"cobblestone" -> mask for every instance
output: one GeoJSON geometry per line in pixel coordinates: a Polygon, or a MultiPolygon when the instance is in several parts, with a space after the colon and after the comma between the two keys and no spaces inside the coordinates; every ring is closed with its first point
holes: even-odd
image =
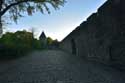
{"type": "Polygon", "coordinates": [[[86,61],[76,56],[72,55],[69,54],[62,51],[56,50],[47,50],[45,51],[38,51],[34,52],[29,55],[16,60],[11,61],[6,63],[0,63],[0,83],[125,83],[125,78],[124,73],[116,70],[112,68],[102,65],[86,61]]]}

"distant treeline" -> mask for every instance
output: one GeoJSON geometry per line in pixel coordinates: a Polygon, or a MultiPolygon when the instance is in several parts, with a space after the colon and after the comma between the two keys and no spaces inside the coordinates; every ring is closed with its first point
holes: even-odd
{"type": "Polygon", "coordinates": [[[22,56],[26,55],[25,54],[34,50],[39,50],[37,49],[41,50],[49,48],[54,45],[57,45],[58,43],[58,41],[56,40],[52,40],[49,36],[47,39],[46,47],[42,47],[43,45],[40,40],[34,38],[33,34],[32,32],[28,32],[25,30],[21,31],[18,31],[14,33],[10,32],[5,33],[0,39],[0,59],[9,59],[13,58],[11,59],[16,58],[22,56]]]}

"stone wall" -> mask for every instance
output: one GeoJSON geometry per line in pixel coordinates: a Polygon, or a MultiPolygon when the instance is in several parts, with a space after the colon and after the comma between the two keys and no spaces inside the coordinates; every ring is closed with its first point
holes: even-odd
{"type": "Polygon", "coordinates": [[[61,41],[60,46],[62,49],[66,51],[75,54],[73,55],[81,56],[84,58],[95,60],[106,63],[110,61],[110,62],[114,62],[122,64],[123,63],[125,63],[125,4],[125,0],[109,0],[106,2],[99,8],[97,13],[93,13],[90,17],[87,18],[87,21],[85,21],[82,23],[65,38],[61,41]]]}

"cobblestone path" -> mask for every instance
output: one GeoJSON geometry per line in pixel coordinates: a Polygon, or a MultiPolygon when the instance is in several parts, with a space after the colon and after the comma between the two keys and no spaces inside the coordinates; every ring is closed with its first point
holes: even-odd
{"type": "Polygon", "coordinates": [[[78,57],[73,55],[68,54],[64,52],[55,50],[49,50],[45,51],[38,51],[34,52],[27,56],[21,58],[17,60],[12,61],[5,63],[0,63],[0,83],[125,83],[125,80],[124,73],[111,68],[106,66],[90,62],[85,61],[78,57]]]}

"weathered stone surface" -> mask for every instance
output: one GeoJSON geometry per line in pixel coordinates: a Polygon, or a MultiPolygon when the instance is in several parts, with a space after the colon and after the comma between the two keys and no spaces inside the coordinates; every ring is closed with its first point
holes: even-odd
{"type": "Polygon", "coordinates": [[[125,4],[124,6],[125,2],[124,0],[109,0],[106,2],[99,8],[97,13],[93,13],[87,20],[87,21],[82,23],[73,31],[61,42],[60,47],[64,50],[69,51],[67,52],[72,52],[72,44],[71,42],[72,38],[75,42],[76,50],[76,55],[81,56],[88,59],[92,59],[106,63],[110,61],[111,63],[124,64],[125,64],[125,4]]]}

